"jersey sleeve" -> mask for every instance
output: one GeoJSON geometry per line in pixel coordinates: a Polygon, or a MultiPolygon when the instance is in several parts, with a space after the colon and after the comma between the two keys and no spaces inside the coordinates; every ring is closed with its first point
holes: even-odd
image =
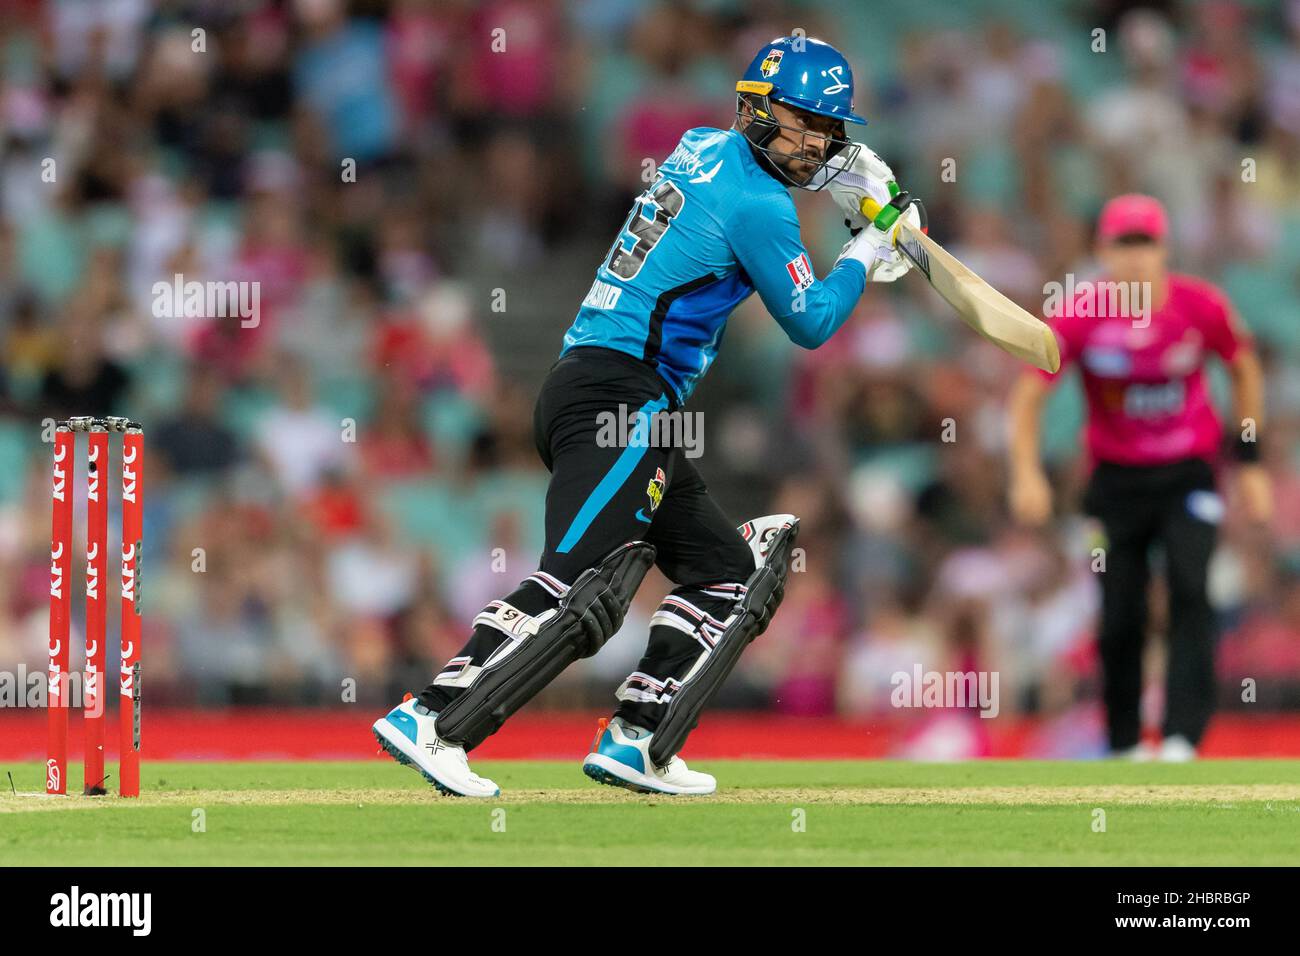
{"type": "Polygon", "coordinates": [[[1203,291],[1206,304],[1204,330],[1207,348],[1216,353],[1225,362],[1232,362],[1241,348],[1251,344],[1251,337],[1226,294],[1216,287],[1207,284],[1203,291]]]}
{"type": "Polygon", "coordinates": [[[725,224],[728,240],[736,257],[768,310],[795,344],[808,349],[817,348],[832,336],[850,315],[865,287],[865,270],[859,262],[849,260],[839,263],[824,279],[818,280],[813,271],[810,258],[802,243],[795,209],[788,195],[775,193],[765,196],[748,198],[733,211],[725,224]]]}

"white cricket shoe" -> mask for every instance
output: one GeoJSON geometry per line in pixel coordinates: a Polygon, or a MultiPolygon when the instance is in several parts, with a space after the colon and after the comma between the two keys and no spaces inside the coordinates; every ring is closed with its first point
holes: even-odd
{"type": "Polygon", "coordinates": [[[399,764],[414,767],[429,783],[447,795],[486,798],[498,796],[501,792],[495,783],[472,772],[469,767],[466,754],[462,747],[441,739],[436,735],[435,714],[420,704],[413,696],[373,723],[372,731],[380,744],[399,764]]]}
{"type": "Polygon", "coordinates": [[[601,735],[593,751],[584,760],[583,773],[602,784],[622,787],[638,792],[677,795],[706,795],[716,792],[716,779],[709,774],[690,770],[682,759],[674,755],[664,767],[655,767],[650,759],[649,750],[652,735],[646,730],[626,724],[616,716],[601,735]]]}
{"type": "Polygon", "coordinates": [[[1194,761],[1197,755],[1195,746],[1182,735],[1172,735],[1163,739],[1158,757],[1160,761],[1177,763],[1194,761]]]}
{"type": "Polygon", "coordinates": [[[1142,763],[1149,762],[1155,759],[1156,753],[1150,745],[1145,743],[1139,743],[1133,747],[1112,751],[1111,758],[1142,763]]]}

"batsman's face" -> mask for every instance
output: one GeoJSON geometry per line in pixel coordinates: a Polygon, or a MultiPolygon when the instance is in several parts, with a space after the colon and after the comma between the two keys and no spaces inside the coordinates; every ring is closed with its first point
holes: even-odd
{"type": "Polygon", "coordinates": [[[777,135],[767,144],[774,160],[782,165],[788,175],[796,182],[807,182],[827,159],[833,138],[843,137],[842,124],[838,120],[786,106],[779,103],[771,103],[773,115],[778,125],[777,135]]]}
{"type": "Polygon", "coordinates": [[[1167,269],[1167,248],[1163,242],[1146,237],[1122,237],[1100,244],[1098,248],[1098,257],[1108,277],[1113,281],[1126,282],[1148,282],[1158,286],[1164,281],[1167,269]]]}

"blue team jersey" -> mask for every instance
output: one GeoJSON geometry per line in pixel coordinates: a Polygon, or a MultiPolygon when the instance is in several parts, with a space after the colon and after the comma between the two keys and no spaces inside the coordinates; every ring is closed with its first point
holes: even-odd
{"type": "Polygon", "coordinates": [[[747,142],[739,131],[699,128],[688,131],[660,169],[656,181],[637,199],[564,340],[562,355],[577,347],[598,346],[621,351],[651,363],[684,403],[716,356],[730,313],[755,290],[792,341],[805,348],[816,348],[845,322],[865,287],[863,264],[846,258],[823,279],[817,279],[801,239],[795,207],[788,190],[759,166],[747,142]]]}

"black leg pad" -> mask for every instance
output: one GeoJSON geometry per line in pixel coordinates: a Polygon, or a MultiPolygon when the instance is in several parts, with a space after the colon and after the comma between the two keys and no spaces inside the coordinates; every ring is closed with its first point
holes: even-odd
{"type": "Polygon", "coordinates": [[[702,656],[683,680],[683,686],[673,697],[650,743],[650,758],[657,767],[663,767],[683,746],[688,735],[697,726],[701,710],[716,693],[732,670],[746,646],[767,628],[784,595],[784,586],[798,529],[798,520],[774,534],[768,549],[764,565],[755,570],[746,583],[746,593],[738,602],[730,617],[730,622],[710,652],[702,656]]]}
{"type": "Polygon", "coordinates": [[[656,557],[653,545],[636,540],[614,550],[596,566],[581,573],[556,609],[542,616],[536,633],[504,643],[486,663],[471,685],[437,715],[436,725],[438,737],[471,750],[500,728],[506,720],[577,659],[593,656],[621,627],[628,606],[656,557]]]}

